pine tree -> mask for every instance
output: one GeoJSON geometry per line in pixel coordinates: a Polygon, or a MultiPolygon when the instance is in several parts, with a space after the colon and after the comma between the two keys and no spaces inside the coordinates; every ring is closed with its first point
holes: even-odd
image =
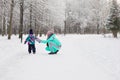
{"type": "Polygon", "coordinates": [[[112,0],[112,4],[110,10],[110,15],[108,21],[107,28],[112,31],[114,38],[117,38],[117,34],[120,29],[120,20],[118,8],[117,1],[116,0],[112,0]]]}

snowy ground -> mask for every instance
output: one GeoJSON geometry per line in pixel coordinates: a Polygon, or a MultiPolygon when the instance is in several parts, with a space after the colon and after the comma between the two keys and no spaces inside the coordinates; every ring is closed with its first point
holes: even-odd
{"type": "MultiPolygon", "coordinates": [[[[104,38],[102,35],[65,35],[67,36],[61,35],[56,36],[59,38],[62,43],[62,47],[60,51],[57,55],[47,55],[48,52],[45,51],[45,44],[40,44],[36,42],[37,53],[34,56],[33,54],[29,55],[27,51],[27,45],[21,44],[19,38],[18,40],[17,36],[12,36],[12,40],[7,40],[6,36],[5,38],[0,36],[0,80],[120,80],[120,38],[116,39],[109,37],[104,38]]],[[[41,37],[41,39],[45,39],[45,37],[41,37]]],[[[25,40],[25,35],[24,38],[25,40]]]]}

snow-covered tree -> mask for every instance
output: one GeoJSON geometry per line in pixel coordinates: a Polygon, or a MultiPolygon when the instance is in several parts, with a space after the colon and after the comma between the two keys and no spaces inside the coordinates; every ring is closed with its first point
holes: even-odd
{"type": "Polygon", "coordinates": [[[117,34],[120,29],[120,19],[118,7],[117,2],[116,0],[112,0],[111,3],[110,14],[108,18],[107,28],[112,31],[114,37],[117,38],[117,34]]]}
{"type": "MultiPolygon", "coordinates": [[[[72,26],[73,29],[75,30],[77,29],[74,29],[76,27],[76,23],[77,24],[79,24],[79,28],[78,25],[77,26],[77,27],[78,32],[80,33],[87,33],[85,32],[92,33],[101,33],[102,28],[104,28],[105,22],[107,16],[109,11],[109,7],[108,2],[107,0],[74,0],[76,1],[72,0],[67,0],[66,9],[66,24],[67,22],[66,26],[68,26],[65,28],[69,30],[65,30],[68,32],[71,27],[72,26]],[[73,22],[69,22],[69,19],[73,19],[74,20],[73,22]],[[70,24],[73,24],[71,26],[70,25],[70,24]]],[[[77,31],[74,31],[76,32],[77,32],[77,31]]]]}
{"type": "MultiPolygon", "coordinates": [[[[9,26],[12,25],[11,30],[11,34],[19,34],[19,37],[21,33],[25,33],[26,34],[31,27],[36,35],[43,33],[45,34],[47,30],[51,30],[49,29],[55,30],[55,32],[61,32],[63,29],[65,33],[101,33],[103,28],[104,29],[105,29],[104,27],[106,23],[106,19],[108,16],[110,11],[109,6],[110,1],[108,0],[14,0],[14,6],[12,22],[11,23],[10,17],[11,11],[11,0],[1,0],[0,3],[0,11],[1,9],[0,16],[0,35],[1,33],[5,34],[8,32],[9,32],[9,26]],[[24,1],[24,6],[23,6],[21,1],[24,1]],[[7,31],[5,31],[6,29],[7,31]]],[[[110,19],[110,16],[109,17],[110,19]]]]}

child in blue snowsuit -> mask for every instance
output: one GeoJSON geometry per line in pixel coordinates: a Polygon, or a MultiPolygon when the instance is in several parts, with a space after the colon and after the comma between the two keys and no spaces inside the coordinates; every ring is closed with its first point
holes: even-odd
{"type": "Polygon", "coordinates": [[[25,45],[28,41],[28,50],[29,54],[30,54],[32,50],[34,55],[36,53],[35,42],[36,37],[33,35],[33,30],[31,29],[29,30],[29,34],[24,43],[25,45]]]}
{"type": "Polygon", "coordinates": [[[49,31],[47,33],[47,40],[41,40],[38,42],[43,43],[47,45],[46,50],[49,51],[51,52],[48,54],[58,54],[56,53],[60,50],[61,46],[61,43],[56,37],[54,33],[55,32],[49,31]]]}

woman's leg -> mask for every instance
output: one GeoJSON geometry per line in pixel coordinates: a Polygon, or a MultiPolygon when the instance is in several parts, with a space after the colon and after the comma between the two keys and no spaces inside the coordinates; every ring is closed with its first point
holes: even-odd
{"type": "Polygon", "coordinates": [[[48,47],[45,48],[47,49],[45,50],[50,51],[50,48],[48,47]]]}
{"type": "Polygon", "coordinates": [[[54,53],[58,50],[58,47],[55,43],[51,42],[49,44],[50,51],[54,53]]]}

